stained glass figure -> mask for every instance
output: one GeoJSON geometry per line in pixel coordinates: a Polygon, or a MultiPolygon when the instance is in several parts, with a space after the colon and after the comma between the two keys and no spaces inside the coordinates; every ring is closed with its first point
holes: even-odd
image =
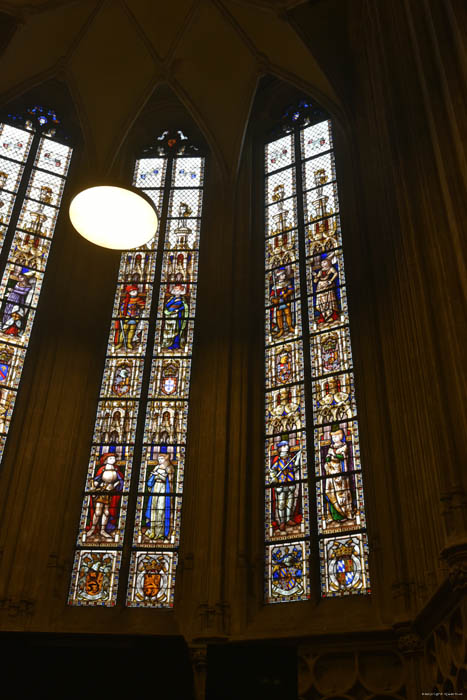
{"type": "Polygon", "coordinates": [[[307,599],[310,589],[308,566],[310,529],[308,483],[306,467],[306,430],[314,440],[316,509],[318,524],[318,541],[321,564],[321,589],[323,597],[369,592],[366,526],[351,348],[341,238],[338,195],[331,123],[320,108],[303,101],[299,106],[289,108],[280,127],[282,134],[265,145],[265,300],[266,322],[265,378],[266,394],[265,430],[266,436],[265,471],[266,602],[283,602],[307,599]],[[307,320],[309,334],[302,336],[302,312],[307,320]],[[305,372],[304,350],[310,357],[310,373],[305,372]],[[300,279],[306,279],[306,292],[300,286],[300,279]],[[310,395],[312,405],[305,402],[310,395]]]}
{"type": "Polygon", "coordinates": [[[72,153],[72,148],[48,137],[44,122],[30,119],[29,109],[27,117],[8,115],[22,127],[0,123],[0,253],[5,246],[0,259],[2,273],[0,288],[0,460],[11,420],[16,394],[29,341],[60,206],[72,153]],[[64,165],[57,173],[56,167],[42,156],[46,152],[59,153],[64,165]],[[22,192],[22,200],[16,201],[22,192]]]}
{"type": "MultiPolygon", "coordinates": [[[[75,566],[69,596],[71,605],[114,605],[117,594],[117,581],[131,491],[133,458],[138,424],[142,429],[141,465],[139,474],[126,605],[134,607],[172,607],[180,532],[191,363],[198,271],[198,253],[203,195],[204,160],[181,131],[163,133],[153,148],[136,163],[133,183],[151,197],[158,209],[163,223],[158,237],[136,250],[124,252],[121,257],[103,377],[93,437],[93,446],[84,490],[75,566]],[[139,412],[142,390],[147,391],[146,409],[139,412]],[[154,342],[152,357],[148,357],[147,341],[154,342]],[[162,250],[158,250],[159,235],[162,250]]],[[[50,151],[50,157],[60,159],[60,154],[50,151]]]]}

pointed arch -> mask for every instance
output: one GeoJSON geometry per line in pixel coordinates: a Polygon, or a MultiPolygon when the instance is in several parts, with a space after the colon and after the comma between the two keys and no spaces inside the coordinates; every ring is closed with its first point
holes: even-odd
{"type": "Polygon", "coordinates": [[[56,85],[47,85],[44,90],[31,91],[4,109],[0,129],[0,246],[0,270],[2,274],[0,289],[0,459],[6,441],[23,367],[55,232],[75,141],[71,136],[73,130],[72,109],[66,94],[61,94],[56,85]],[[40,92],[41,97],[54,95],[56,99],[48,104],[59,104],[64,107],[65,124],[64,128],[59,109],[55,107],[43,107],[35,101],[40,92]]]}
{"type": "Polygon", "coordinates": [[[265,601],[271,603],[306,600],[318,586],[316,574],[309,561],[320,559],[321,596],[325,597],[369,593],[368,555],[357,415],[351,350],[332,125],[329,115],[318,103],[271,76],[262,80],[252,116],[252,127],[260,152],[264,199],[265,271],[265,520],[265,601]]]}
{"type": "Polygon", "coordinates": [[[125,141],[118,163],[121,176],[125,163],[133,162],[133,185],[142,189],[153,201],[160,214],[160,230],[151,242],[140,248],[122,253],[89,465],[86,481],[69,598],[70,605],[116,605],[122,553],[125,549],[130,555],[129,581],[126,604],[131,607],[173,607],[178,553],[185,464],[191,369],[205,172],[205,142],[192,121],[167,87],[147,104],[125,141]],[[134,522],[125,522],[135,503],[136,511],[134,522]],[[157,134],[148,145],[147,132],[157,134]],[[178,128],[166,128],[168,119],[178,128]],[[190,140],[182,129],[195,134],[190,140]]]}

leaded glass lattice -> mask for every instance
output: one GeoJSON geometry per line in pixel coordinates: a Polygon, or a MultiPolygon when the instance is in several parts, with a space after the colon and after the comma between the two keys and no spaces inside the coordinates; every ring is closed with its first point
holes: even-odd
{"type": "Polygon", "coordinates": [[[309,562],[310,547],[318,548],[321,568],[321,596],[331,597],[370,592],[365,513],[352,359],[339,213],[339,205],[331,122],[307,104],[290,111],[289,120],[282,128],[282,134],[265,145],[265,390],[265,524],[266,566],[265,599],[268,603],[297,601],[309,598],[311,589],[309,562]],[[316,510],[317,530],[310,523],[310,499],[313,493],[316,500],[311,510],[316,510]],[[307,462],[316,466],[307,471],[307,462]]]}
{"type": "Polygon", "coordinates": [[[130,607],[173,607],[181,518],[192,350],[198,270],[198,256],[204,180],[204,158],[190,152],[180,131],[171,139],[166,132],[159,140],[155,152],[136,161],[133,184],[150,196],[161,214],[161,230],[151,243],[121,256],[107,352],[93,437],[93,444],[85,487],[69,601],[73,605],[115,605],[121,556],[125,541],[130,549],[130,564],[126,603],[130,607]],[[137,498],[132,537],[125,533],[128,504],[137,498]],[[90,571],[102,572],[102,576],[92,575],[92,591],[86,583],[90,571]],[[138,466],[138,474],[132,474],[134,464],[138,466]]]}
{"type": "MultiPolygon", "coordinates": [[[[60,206],[72,153],[72,148],[55,140],[49,132],[44,132],[45,122],[27,120],[25,129],[5,123],[0,123],[0,267],[1,271],[0,294],[0,461],[2,456],[12,416],[25,356],[29,341],[60,206]],[[54,162],[60,158],[60,168],[54,162]],[[47,152],[51,158],[44,157],[47,152]]],[[[23,118],[10,116],[23,123],[23,118]]]]}

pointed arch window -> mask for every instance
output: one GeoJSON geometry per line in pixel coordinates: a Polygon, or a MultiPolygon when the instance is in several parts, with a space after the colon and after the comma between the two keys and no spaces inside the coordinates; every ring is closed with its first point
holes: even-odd
{"type": "Polygon", "coordinates": [[[264,145],[265,239],[265,539],[266,546],[265,600],[269,603],[305,600],[311,596],[310,557],[317,550],[319,554],[321,596],[329,597],[369,593],[368,552],[356,407],[339,210],[339,204],[331,119],[318,107],[303,100],[298,106],[289,109],[279,127],[264,145]],[[311,521],[316,511],[317,526],[311,521]]]}
{"type": "Polygon", "coordinates": [[[72,154],[72,150],[62,129],[60,121],[55,111],[37,105],[27,110],[26,115],[9,114],[0,125],[0,268],[2,272],[0,287],[0,461],[2,456],[12,417],[14,406],[50,251],[72,154]]]}
{"type": "Polygon", "coordinates": [[[83,500],[82,511],[69,596],[71,605],[112,606],[116,603],[123,545],[128,548],[130,556],[126,603],[129,607],[173,607],[179,541],[187,433],[192,346],[193,341],[205,163],[204,157],[182,132],[166,132],[136,161],[133,183],[151,197],[161,216],[159,234],[148,244],[136,250],[122,253],[104,371],[83,500]],[[136,510],[133,522],[126,524],[129,505],[136,510]]]}

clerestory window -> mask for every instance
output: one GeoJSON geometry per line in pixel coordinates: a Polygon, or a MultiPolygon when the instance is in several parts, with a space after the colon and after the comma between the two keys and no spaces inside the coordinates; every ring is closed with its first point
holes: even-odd
{"type": "Polygon", "coordinates": [[[59,213],[72,153],[55,110],[36,105],[27,110],[25,114],[7,114],[0,125],[0,269],[2,273],[0,287],[0,461],[3,454],[36,312],[59,213]]]}
{"type": "Polygon", "coordinates": [[[265,541],[266,552],[265,599],[268,604],[304,600],[310,597],[311,588],[310,557],[319,556],[321,596],[328,597],[369,593],[368,552],[356,405],[342,245],[337,182],[331,119],[322,109],[303,100],[299,105],[288,109],[282,122],[264,146],[265,310],[265,541]]]}
{"type": "Polygon", "coordinates": [[[160,214],[160,231],[148,245],[122,253],[101,389],[86,481],[69,598],[70,605],[111,606],[116,604],[123,551],[130,556],[127,570],[126,606],[168,608],[173,607],[180,529],[192,354],[195,318],[199,244],[201,228],[205,159],[181,131],[165,131],[135,163],[133,184],[151,197],[160,214]]]}

